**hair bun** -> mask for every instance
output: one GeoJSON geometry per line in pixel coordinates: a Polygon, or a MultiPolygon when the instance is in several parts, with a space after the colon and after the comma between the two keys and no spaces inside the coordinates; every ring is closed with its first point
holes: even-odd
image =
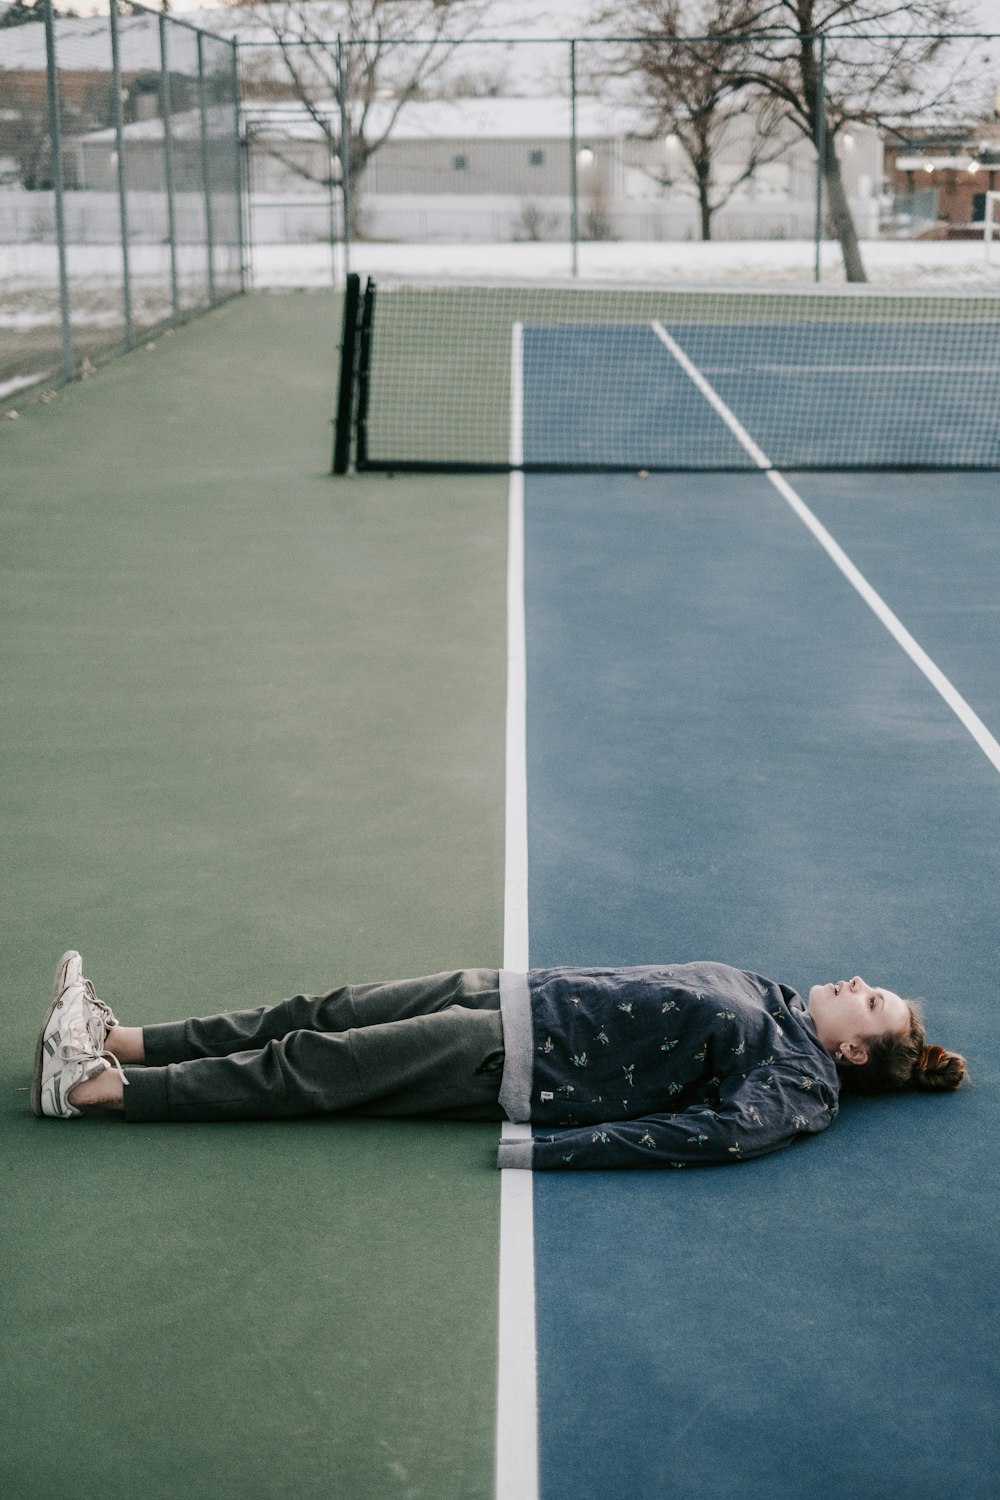
{"type": "Polygon", "coordinates": [[[965,1077],[966,1061],[961,1055],[947,1050],[939,1045],[924,1045],[914,1068],[913,1083],[915,1087],[927,1090],[947,1090],[957,1088],[965,1077]]]}

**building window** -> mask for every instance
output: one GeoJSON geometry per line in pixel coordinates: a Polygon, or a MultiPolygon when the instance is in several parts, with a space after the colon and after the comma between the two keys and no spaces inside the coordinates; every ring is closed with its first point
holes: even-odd
{"type": "Polygon", "coordinates": [[[463,154],[458,154],[453,157],[453,169],[457,171],[466,171],[468,164],[467,155],[463,154]]]}
{"type": "Polygon", "coordinates": [[[533,167],[538,167],[544,165],[545,154],[543,149],[532,149],[529,154],[529,164],[533,167]]]}

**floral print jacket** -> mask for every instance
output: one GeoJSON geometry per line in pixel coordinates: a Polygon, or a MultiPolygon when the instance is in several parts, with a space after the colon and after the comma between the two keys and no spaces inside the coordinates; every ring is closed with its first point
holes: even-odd
{"type": "Polygon", "coordinates": [[[501,1141],[498,1166],[543,1169],[644,1168],[747,1160],[780,1149],[801,1136],[824,1130],[837,1117],[838,1083],[834,1060],[821,1044],[800,996],[792,989],[751,972],[711,961],[665,966],[536,969],[524,975],[502,970],[500,983],[506,1057],[500,1099],[509,1119],[534,1125],[533,1139],[501,1141]]]}

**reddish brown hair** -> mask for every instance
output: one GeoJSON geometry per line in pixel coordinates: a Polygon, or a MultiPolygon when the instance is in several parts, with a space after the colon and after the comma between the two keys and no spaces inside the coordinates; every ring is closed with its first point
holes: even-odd
{"type": "Polygon", "coordinates": [[[839,1063],[838,1072],[842,1091],[869,1094],[892,1092],[908,1088],[930,1091],[952,1090],[959,1086],[966,1075],[965,1058],[940,1046],[925,1044],[923,1017],[914,1001],[906,1001],[910,1015],[909,1026],[902,1032],[885,1034],[870,1041],[867,1061],[863,1064],[839,1063]]]}

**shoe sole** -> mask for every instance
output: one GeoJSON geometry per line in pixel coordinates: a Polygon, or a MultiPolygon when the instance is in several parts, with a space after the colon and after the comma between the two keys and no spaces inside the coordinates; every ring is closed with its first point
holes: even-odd
{"type": "Polygon", "coordinates": [[[53,1014],[66,988],[66,977],[70,961],[79,956],[76,950],[69,950],[64,954],[56,971],[53,990],[53,997],[46,1014],[37,1040],[30,1096],[30,1105],[32,1113],[37,1117],[44,1118],[41,1102],[42,1076],[44,1055],[44,1038],[53,1014]]]}

